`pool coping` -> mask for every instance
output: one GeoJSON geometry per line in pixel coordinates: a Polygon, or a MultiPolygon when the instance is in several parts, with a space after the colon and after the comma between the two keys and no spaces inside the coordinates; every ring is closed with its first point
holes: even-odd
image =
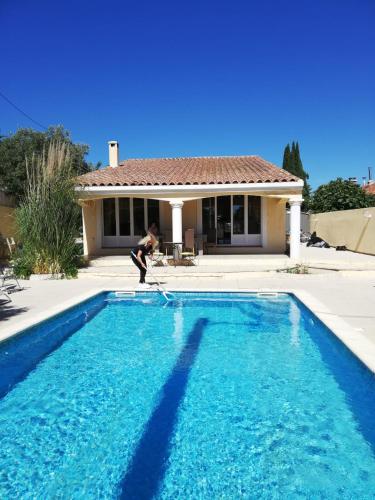
{"type": "MultiPolygon", "coordinates": [[[[197,290],[195,287],[181,289],[170,287],[169,291],[173,292],[222,293],[285,293],[293,295],[299,300],[359,359],[369,370],[375,374],[375,344],[370,341],[362,332],[351,326],[342,318],[333,312],[326,306],[309,293],[304,290],[297,288],[284,288],[236,289],[226,288],[218,290],[217,288],[206,288],[197,290]]],[[[31,318],[19,322],[12,327],[5,327],[0,334],[0,343],[21,333],[25,330],[37,325],[63,312],[76,306],[82,302],[92,298],[101,293],[116,291],[141,291],[134,287],[96,287],[87,292],[75,296],[55,306],[49,308],[31,318]]],[[[156,292],[155,288],[150,290],[142,290],[142,293],[147,292],[156,292]]]]}

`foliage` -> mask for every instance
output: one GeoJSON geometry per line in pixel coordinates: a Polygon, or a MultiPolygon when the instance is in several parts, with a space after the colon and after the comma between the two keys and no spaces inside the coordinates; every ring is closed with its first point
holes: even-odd
{"type": "Polygon", "coordinates": [[[282,168],[287,171],[298,177],[304,181],[304,185],[302,194],[304,201],[302,208],[305,210],[309,209],[310,200],[311,196],[311,188],[307,181],[309,178],[309,174],[304,170],[300,154],[299,146],[298,142],[293,141],[291,148],[288,143],[284,150],[283,160],[283,164],[282,168]]]}
{"type": "Polygon", "coordinates": [[[297,264],[297,265],[291,268],[288,268],[286,272],[290,274],[309,274],[309,267],[303,264],[297,264]]]}
{"type": "Polygon", "coordinates": [[[348,180],[344,180],[341,178],[337,178],[337,179],[322,185],[316,190],[312,198],[311,208],[315,213],[335,211],[352,209],[365,208],[375,206],[375,196],[367,193],[358,185],[348,180]]]}
{"type": "Polygon", "coordinates": [[[33,272],[32,254],[24,247],[22,249],[18,249],[13,257],[12,261],[14,272],[18,278],[28,279],[33,272]]]}
{"type": "Polygon", "coordinates": [[[192,260],[184,258],[179,258],[181,259],[168,259],[167,261],[168,265],[176,267],[176,266],[180,266],[185,267],[195,266],[194,262],[192,260]]]}
{"type": "Polygon", "coordinates": [[[277,272],[279,272],[291,274],[310,274],[308,265],[303,264],[298,264],[295,266],[284,269],[277,270],[277,272]]]}
{"type": "Polygon", "coordinates": [[[18,203],[24,195],[24,188],[27,178],[26,165],[26,161],[31,162],[33,156],[42,155],[48,148],[51,143],[59,143],[67,145],[70,154],[72,171],[77,175],[85,173],[96,168],[98,168],[99,164],[95,166],[85,160],[87,154],[89,149],[87,145],[73,143],[69,131],[65,130],[62,126],[51,127],[45,132],[41,132],[30,129],[20,129],[14,134],[8,137],[0,136],[0,188],[7,193],[15,196],[18,203]]]}
{"type": "Polygon", "coordinates": [[[29,269],[34,273],[73,276],[77,273],[77,250],[76,239],[79,235],[80,217],[80,211],[76,198],[76,193],[74,187],[74,170],[71,149],[68,144],[51,142],[46,154],[45,150],[41,156],[33,156],[26,169],[27,181],[24,197],[16,211],[16,220],[19,239],[22,244],[22,253],[16,258],[15,265],[19,275],[29,269]]]}

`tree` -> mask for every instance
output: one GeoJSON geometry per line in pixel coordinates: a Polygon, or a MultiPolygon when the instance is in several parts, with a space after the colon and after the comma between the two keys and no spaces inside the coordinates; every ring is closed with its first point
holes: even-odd
{"type": "Polygon", "coordinates": [[[298,177],[304,181],[304,185],[302,195],[304,199],[302,209],[306,210],[309,209],[310,200],[311,196],[311,188],[307,181],[309,178],[309,174],[304,170],[300,154],[299,146],[298,142],[293,141],[290,148],[289,142],[284,150],[283,163],[283,169],[298,177]]]}
{"type": "Polygon", "coordinates": [[[291,152],[289,144],[288,143],[284,150],[283,161],[282,168],[287,171],[290,172],[291,160],[291,152]]]}
{"type": "Polygon", "coordinates": [[[8,137],[0,136],[0,189],[11,195],[15,196],[18,204],[23,197],[25,192],[25,185],[27,177],[26,172],[26,161],[32,162],[33,156],[41,156],[45,150],[48,150],[49,146],[52,142],[57,143],[66,144],[68,148],[71,159],[72,170],[74,174],[79,175],[99,167],[99,164],[95,166],[85,160],[89,147],[83,144],[76,144],[72,142],[70,132],[65,129],[61,125],[57,127],[50,127],[46,132],[41,132],[31,129],[20,129],[15,133],[8,137]]]}
{"type": "Polygon", "coordinates": [[[367,193],[358,185],[348,180],[344,180],[341,178],[337,178],[337,179],[318,187],[313,196],[311,202],[311,208],[315,213],[364,208],[375,206],[375,196],[367,193]]]}

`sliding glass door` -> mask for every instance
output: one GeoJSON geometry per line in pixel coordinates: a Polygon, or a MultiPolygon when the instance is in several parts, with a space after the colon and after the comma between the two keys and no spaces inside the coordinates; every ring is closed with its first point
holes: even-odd
{"type": "Polygon", "coordinates": [[[218,196],[217,199],[216,217],[217,225],[217,244],[230,245],[231,243],[231,231],[232,227],[231,220],[231,196],[218,196]]]}
{"type": "Polygon", "coordinates": [[[142,198],[111,198],[103,200],[102,207],[102,247],[129,247],[136,244],[140,238],[146,234],[147,229],[151,223],[155,223],[159,226],[160,217],[159,214],[159,200],[146,200],[142,198]]]}
{"type": "Polygon", "coordinates": [[[112,237],[116,236],[116,206],[115,199],[103,199],[103,233],[104,237],[112,237]]]}
{"type": "Polygon", "coordinates": [[[119,223],[119,236],[131,236],[131,226],[130,219],[131,221],[130,208],[130,200],[127,198],[119,198],[118,201],[119,223]]]}
{"type": "Polygon", "coordinates": [[[203,232],[207,237],[207,242],[212,244],[216,244],[216,228],[215,209],[215,205],[216,201],[214,196],[209,198],[202,199],[202,228],[203,232]]]}
{"type": "Polygon", "coordinates": [[[133,201],[133,234],[139,237],[144,236],[146,227],[145,216],[144,199],[135,198],[131,201],[133,201]]]}
{"type": "Polygon", "coordinates": [[[234,195],[232,198],[232,202],[233,224],[233,235],[243,235],[245,232],[245,209],[244,211],[245,203],[245,195],[234,195]]]}
{"type": "Polygon", "coordinates": [[[241,195],[228,195],[202,199],[202,224],[203,234],[207,235],[207,242],[219,245],[256,246],[260,246],[262,242],[261,235],[261,197],[257,196],[241,195]]]}

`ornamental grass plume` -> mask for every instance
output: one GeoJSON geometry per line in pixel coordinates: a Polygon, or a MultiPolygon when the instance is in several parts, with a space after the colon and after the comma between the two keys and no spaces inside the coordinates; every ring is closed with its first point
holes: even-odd
{"type": "Polygon", "coordinates": [[[19,239],[22,245],[22,249],[16,261],[16,268],[29,269],[29,273],[46,274],[71,276],[76,274],[77,247],[75,239],[79,236],[80,212],[75,192],[74,179],[70,150],[68,145],[60,142],[52,142],[47,150],[41,156],[34,156],[26,163],[27,179],[24,198],[16,212],[16,220],[19,239]]]}

